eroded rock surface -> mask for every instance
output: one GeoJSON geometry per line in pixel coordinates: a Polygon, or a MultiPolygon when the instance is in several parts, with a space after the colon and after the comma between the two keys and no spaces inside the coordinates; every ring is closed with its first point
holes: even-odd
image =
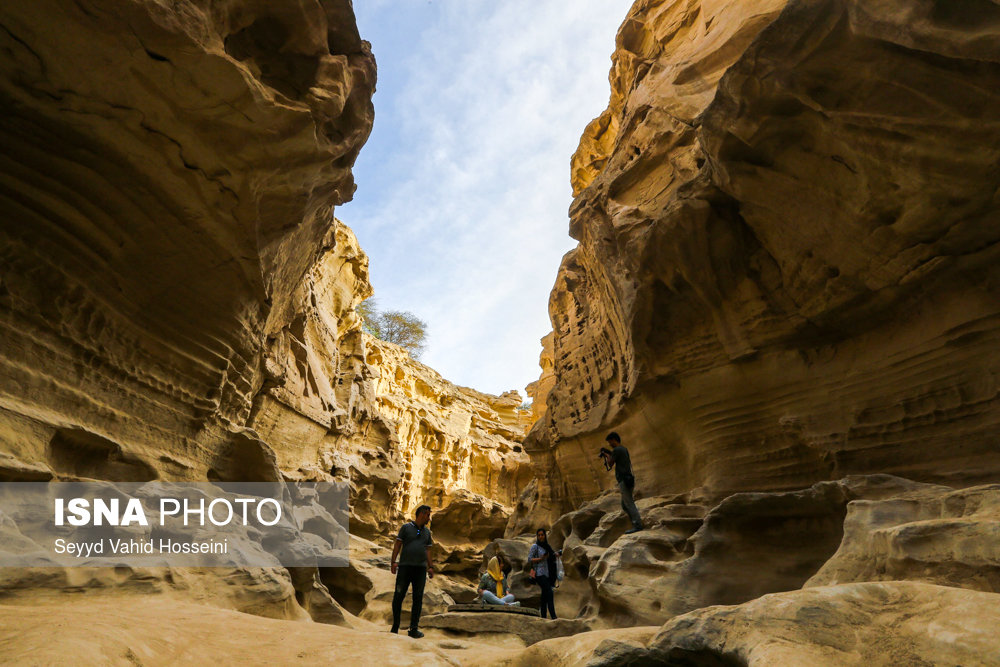
{"type": "Polygon", "coordinates": [[[417,643],[403,635],[396,636],[362,623],[360,628],[347,628],[318,623],[291,623],[160,597],[120,595],[96,599],[62,597],[57,600],[41,600],[32,605],[0,604],[0,640],[6,661],[53,664],[106,665],[183,664],[256,665],[270,663],[312,665],[370,665],[374,654],[387,665],[453,665],[457,662],[432,642],[417,643]],[[53,627],[59,627],[55,637],[53,627]]]}
{"type": "Polygon", "coordinates": [[[591,667],[626,667],[643,665],[677,667],[710,667],[792,665],[823,667],[830,665],[887,667],[900,664],[937,666],[966,665],[986,666],[996,664],[996,643],[992,628],[998,619],[997,594],[908,582],[849,584],[767,595],[739,606],[715,606],[681,615],[664,624],[650,640],[648,629],[591,632],[566,640],[542,641],[526,650],[505,655],[497,664],[514,665],[544,664],[568,666],[585,664],[591,667]]]}
{"type": "Polygon", "coordinates": [[[457,612],[453,611],[443,614],[433,614],[422,619],[421,623],[423,627],[436,629],[451,637],[463,637],[482,642],[491,643],[491,639],[516,637],[527,646],[549,639],[582,633],[590,629],[585,621],[577,619],[543,619],[535,616],[497,612],[457,612]]]}
{"type": "MultiPolygon", "coordinates": [[[[563,549],[566,578],[555,595],[558,615],[591,618],[599,625],[626,626],[661,624],[676,615],[712,605],[744,603],[766,594],[810,586],[873,580],[916,580],[995,592],[997,559],[990,545],[994,543],[996,486],[956,490],[886,475],[854,476],[796,491],[734,494],[712,508],[691,502],[686,496],[640,498],[637,503],[647,529],[629,536],[624,533],[631,525],[615,493],[609,493],[559,518],[551,527],[550,540],[555,547],[563,549]]],[[[527,582],[525,559],[531,536],[493,541],[483,558],[502,552],[512,564],[511,589],[525,604],[538,605],[538,589],[527,582]]]]}
{"type": "Polygon", "coordinates": [[[680,616],[663,626],[644,656],[647,664],[693,665],[738,664],[752,667],[782,664],[811,665],[995,665],[996,643],[993,628],[998,620],[997,594],[908,582],[850,584],[769,595],[737,607],[712,607],[680,616]]]}
{"type": "Polygon", "coordinates": [[[820,586],[854,582],[908,580],[1000,593],[1000,485],[987,485],[958,490],[938,487],[916,488],[912,492],[878,500],[855,500],[848,504],[843,540],[839,549],[805,585],[820,586]]]}
{"type": "Polygon", "coordinates": [[[997,273],[1000,136],[1000,57],[996,3],[923,0],[766,0],[718,2],[636,2],[617,35],[609,109],[588,127],[573,161],[574,201],[569,229],[580,245],[564,258],[550,301],[555,382],[547,396],[547,412],[526,441],[538,469],[538,487],[525,499],[519,526],[552,520],[614,484],[595,457],[608,430],[618,430],[631,453],[640,490],[648,495],[688,493],[711,503],[735,492],[802,488],[820,480],[881,471],[950,486],[994,481],[1000,472],[996,436],[1000,428],[997,273]]]}
{"type": "MultiPolygon", "coordinates": [[[[443,510],[436,524],[444,570],[474,571],[481,544],[500,536],[517,494],[530,476],[520,441],[529,420],[515,391],[496,397],[453,385],[397,347],[364,335],[355,306],[370,294],[367,258],[350,229],[333,217],[333,208],[353,196],[352,165],[372,126],[375,61],[356,27],[348,0],[184,2],[76,3],[46,0],[0,8],[0,103],[5,113],[0,189],[6,211],[0,232],[0,480],[343,480],[351,484],[351,532],[390,545],[397,526],[421,503],[443,510]]],[[[48,590],[137,591],[175,595],[270,616],[342,623],[349,620],[317,570],[147,571],[5,572],[8,596],[48,590]]],[[[357,600],[336,591],[349,607],[357,600]]]]}
{"type": "Polygon", "coordinates": [[[338,243],[331,208],[351,198],[354,188],[350,168],[371,127],[375,65],[367,44],[358,35],[349,1],[291,3],[209,2],[94,4],[46,1],[5,5],[0,63],[0,105],[4,110],[3,219],[0,223],[0,309],[4,343],[0,348],[0,418],[6,452],[29,463],[42,461],[59,474],[138,481],[158,478],[205,479],[249,426],[255,399],[269,379],[267,360],[295,326],[298,293],[308,271],[338,243]]]}

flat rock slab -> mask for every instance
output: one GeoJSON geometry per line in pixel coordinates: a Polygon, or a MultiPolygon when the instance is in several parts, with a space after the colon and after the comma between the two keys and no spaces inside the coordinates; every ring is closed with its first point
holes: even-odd
{"type": "Polygon", "coordinates": [[[456,605],[449,607],[448,613],[430,615],[421,618],[421,627],[440,629],[457,636],[470,637],[489,634],[504,634],[517,636],[528,646],[547,639],[572,635],[588,631],[590,626],[584,621],[577,619],[542,619],[537,614],[511,613],[510,609],[496,613],[485,613],[475,604],[476,610],[450,611],[454,607],[464,607],[470,605],[456,605]]]}
{"type": "Polygon", "coordinates": [[[495,605],[483,605],[479,603],[467,603],[463,604],[455,604],[447,607],[447,612],[487,612],[509,614],[516,614],[528,616],[540,617],[539,610],[532,608],[527,608],[519,606],[495,605]]]}

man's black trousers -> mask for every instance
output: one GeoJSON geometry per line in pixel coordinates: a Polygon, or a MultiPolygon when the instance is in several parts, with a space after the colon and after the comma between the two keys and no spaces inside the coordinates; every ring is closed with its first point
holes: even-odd
{"type": "Polygon", "coordinates": [[[426,566],[398,565],[394,595],[392,603],[393,622],[392,630],[397,632],[400,623],[403,602],[408,589],[412,584],[412,603],[410,625],[411,630],[417,630],[422,609],[422,599],[426,580],[427,570],[426,566]]]}

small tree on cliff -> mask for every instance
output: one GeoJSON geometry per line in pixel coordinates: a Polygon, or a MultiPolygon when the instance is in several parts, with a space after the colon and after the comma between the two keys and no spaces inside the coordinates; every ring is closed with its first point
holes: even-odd
{"type": "Polygon", "coordinates": [[[359,304],[356,310],[364,320],[362,327],[366,332],[380,339],[400,346],[408,350],[413,358],[419,359],[425,349],[426,333],[427,324],[412,313],[405,311],[379,311],[375,298],[370,298],[359,304]]]}

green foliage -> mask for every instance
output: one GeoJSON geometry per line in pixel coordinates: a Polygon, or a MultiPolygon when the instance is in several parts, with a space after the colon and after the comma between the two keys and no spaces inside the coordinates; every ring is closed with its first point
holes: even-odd
{"type": "Polygon", "coordinates": [[[370,297],[358,305],[355,310],[358,315],[362,317],[362,329],[369,334],[380,338],[378,328],[378,317],[377,302],[374,297],[370,297]]]}
{"type": "Polygon", "coordinates": [[[425,348],[427,324],[411,313],[406,311],[379,311],[375,298],[369,298],[357,306],[356,312],[364,319],[362,327],[366,332],[380,339],[400,346],[408,350],[413,358],[419,359],[425,348]]]}

